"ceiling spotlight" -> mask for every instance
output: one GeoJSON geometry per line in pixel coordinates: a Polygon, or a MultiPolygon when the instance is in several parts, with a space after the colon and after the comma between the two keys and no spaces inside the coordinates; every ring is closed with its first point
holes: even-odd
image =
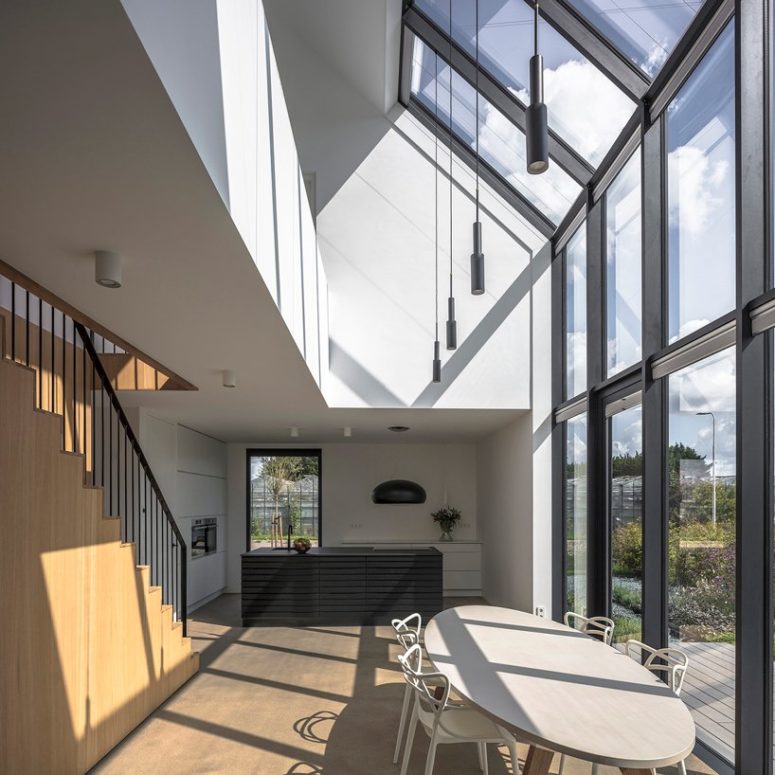
{"type": "Polygon", "coordinates": [[[121,287],[122,283],[121,258],[119,254],[111,251],[99,250],[94,252],[95,258],[95,282],[104,287],[113,289],[121,287]]]}
{"type": "Polygon", "coordinates": [[[349,426],[345,426],[343,430],[343,433],[344,437],[349,438],[352,436],[352,428],[349,426]]]}
{"type": "Polygon", "coordinates": [[[224,370],[222,373],[222,383],[223,387],[228,388],[236,388],[236,376],[234,370],[224,370]]]}
{"type": "Polygon", "coordinates": [[[410,430],[410,426],[398,425],[391,425],[393,426],[388,426],[388,430],[397,433],[401,433],[406,432],[410,430]]]}
{"type": "Polygon", "coordinates": [[[299,436],[299,428],[297,427],[291,427],[290,430],[290,437],[294,438],[298,438],[299,436]]]}

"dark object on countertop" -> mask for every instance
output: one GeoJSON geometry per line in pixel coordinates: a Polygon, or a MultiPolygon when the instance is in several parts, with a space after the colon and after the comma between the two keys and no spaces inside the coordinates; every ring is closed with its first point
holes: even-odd
{"type": "Polygon", "coordinates": [[[302,554],[308,552],[311,547],[311,542],[308,538],[302,537],[296,539],[293,543],[293,548],[297,553],[302,554]]]}
{"type": "Polygon", "coordinates": [[[426,502],[426,492],[422,486],[414,482],[407,480],[389,480],[378,485],[374,489],[372,495],[372,501],[377,504],[421,504],[426,502]]]}

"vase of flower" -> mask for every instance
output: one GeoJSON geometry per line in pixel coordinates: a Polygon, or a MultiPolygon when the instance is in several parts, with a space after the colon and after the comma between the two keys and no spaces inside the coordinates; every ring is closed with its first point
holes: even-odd
{"type": "Polygon", "coordinates": [[[461,518],[461,512],[456,508],[445,504],[442,508],[431,514],[433,519],[441,528],[442,532],[439,540],[444,542],[453,540],[452,531],[461,518]]]}

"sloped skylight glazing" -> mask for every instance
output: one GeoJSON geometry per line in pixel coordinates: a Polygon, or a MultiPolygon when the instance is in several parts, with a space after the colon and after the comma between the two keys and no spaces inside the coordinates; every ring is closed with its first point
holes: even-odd
{"type": "Polygon", "coordinates": [[[655,76],[702,5],[702,0],[569,0],[569,4],[584,17],[625,56],[651,78],[655,76]]]}
{"type": "MultiPolygon", "coordinates": [[[[636,105],[616,85],[549,24],[541,20],[539,46],[544,59],[545,100],[548,110],[550,127],[594,166],[600,162],[634,111],[636,105]]],[[[479,0],[479,59],[481,66],[485,69],[524,104],[529,103],[529,59],[533,52],[533,10],[524,0],[479,0]]],[[[452,0],[452,38],[470,57],[475,57],[476,24],[475,3],[465,0],[452,0]]],[[[449,0],[416,0],[414,5],[443,31],[449,31],[449,0]]],[[[606,0],[586,0],[602,3],[606,0]]]]}
{"type": "Polygon", "coordinates": [[[651,78],[656,75],[687,28],[702,4],[702,0],[572,0],[571,6],[589,21],[625,56],[651,78]]]}
{"type": "MultiPolygon", "coordinates": [[[[547,173],[536,176],[527,174],[525,139],[524,133],[481,95],[479,101],[479,150],[481,159],[487,163],[545,216],[555,223],[559,223],[582,189],[560,166],[552,162],[547,173]]],[[[476,91],[468,82],[441,59],[419,38],[415,38],[411,86],[412,96],[432,114],[436,116],[436,97],[438,93],[438,121],[443,127],[450,128],[450,78],[452,90],[452,132],[459,140],[475,150],[476,144],[476,91]],[[438,84],[436,77],[438,66],[438,84]]]]}

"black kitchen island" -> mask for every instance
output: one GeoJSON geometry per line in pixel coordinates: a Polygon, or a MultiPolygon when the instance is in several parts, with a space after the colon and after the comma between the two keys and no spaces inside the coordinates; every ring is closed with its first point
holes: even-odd
{"type": "Polygon", "coordinates": [[[419,611],[425,622],[440,611],[442,606],[442,575],[443,555],[436,548],[376,549],[369,547],[312,548],[307,554],[275,549],[256,549],[242,555],[242,626],[283,625],[288,626],[386,624],[393,618],[419,611]]]}

